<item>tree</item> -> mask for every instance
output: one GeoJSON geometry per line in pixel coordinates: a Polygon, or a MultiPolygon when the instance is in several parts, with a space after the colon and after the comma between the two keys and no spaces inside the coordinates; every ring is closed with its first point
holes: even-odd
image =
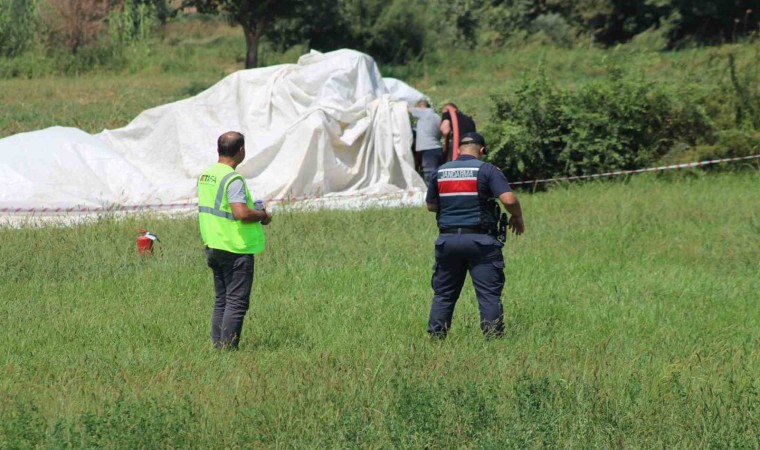
{"type": "Polygon", "coordinates": [[[298,15],[277,22],[267,34],[267,39],[281,51],[295,44],[307,44],[310,48],[326,51],[347,47],[367,53],[380,63],[403,64],[418,58],[424,53],[427,34],[431,27],[427,18],[428,10],[437,11],[438,0],[310,0],[305,2],[298,15]]]}
{"type": "Polygon", "coordinates": [[[47,39],[51,48],[63,48],[76,55],[80,50],[96,43],[107,24],[107,19],[111,6],[110,1],[92,0],[49,0],[42,12],[42,18],[47,28],[47,39]]]}
{"type": "Polygon", "coordinates": [[[216,14],[222,12],[227,13],[231,23],[241,25],[243,29],[247,47],[245,69],[258,67],[258,47],[261,39],[269,30],[276,21],[296,16],[303,13],[306,0],[184,0],[182,7],[195,7],[199,12],[216,14]]]}

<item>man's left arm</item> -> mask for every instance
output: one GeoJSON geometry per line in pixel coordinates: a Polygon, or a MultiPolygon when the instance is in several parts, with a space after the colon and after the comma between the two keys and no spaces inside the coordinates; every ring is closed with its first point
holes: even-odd
{"type": "Polygon", "coordinates": [[[512,191],[506,178],[501,170],[492,164],[488,164],[488,186],[492,193],[505,207],[510,214],[509,227],[516,235],[521,235],[524,231],[524,223],[522,217],[522,212],[520,203],[516,196],[512,191]]]}

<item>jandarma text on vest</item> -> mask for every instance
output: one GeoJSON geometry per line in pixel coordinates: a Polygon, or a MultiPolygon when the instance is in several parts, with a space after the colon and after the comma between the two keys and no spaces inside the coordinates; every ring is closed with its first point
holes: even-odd
{"type": "Polygon", "coordinates": [[[453,178],[458,179],[467,178],[471,178],[476,177],[479,170],[479,168],[458,168],[454,169],[443,169],[439,171],[438,179],[441,180],[453,178]]]}

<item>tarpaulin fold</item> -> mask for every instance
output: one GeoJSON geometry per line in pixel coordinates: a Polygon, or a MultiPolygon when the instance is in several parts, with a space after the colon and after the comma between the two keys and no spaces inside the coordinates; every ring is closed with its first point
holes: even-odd
{"type": "Polygon", "coordinates": [[[298,196],[336,196],[356,194],[390,194],[406,191],[425,191],[424,183],[414,169],[410,148],[412,140],[406,102],[415,103],[423,94],[396,79],[383,79],[372,57],[346,49],[327,53],[312,52],[301,57],[297,63],[235,72],[196,96],[144,111],[125,127],[92,135],[74,128],[58,127],[14,135],[0,140],[0,208],[67,208],[81,206],[100,207],[187,202],[196,201],[196,179],[203,169],[216,161],[216,138],[225,131],[241,131],[246,137],[246,159],[237,169],[247,180],[253,196],[265,199],[298,196]]]}

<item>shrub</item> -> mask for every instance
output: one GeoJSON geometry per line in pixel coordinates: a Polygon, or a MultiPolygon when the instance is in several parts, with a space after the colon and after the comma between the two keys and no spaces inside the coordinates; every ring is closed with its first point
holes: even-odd
{"type": "Polygon", "coordinates": [[[567,48],[571,47],[575,40],[573,29],[562,16],[554,13],[540,15],[533,20],[530,27],[531,32],[538,34],[538,32],[548,37],[551,43],[567,48]]]}
{"type": "Polygon", "coordinates": [[[0,0],[0,56],[7,57],[11,57],[18,56],[25,52],[32,44],[37,25],[37,0],[0,0]]]}
{"type": "Polygon", "coordinates": [[[152,31],[158,26],[160,22],[157,8],[151,4],[132,2],[126,1],[121,8],[110,10],[108,18],[108,28],[111,41],[120,45],[128,45],[146,41],[150,36],[152,31]]]}
{"type": "Polygon", "coordinates": [[[740,73],[736,66],[736,57],[731,52],[728,56],[728,61],[730,77],[736,100],[735,119],[736,125],[740,127],[745,126],[752,127],[756,129],[760,128],[760,107],[757,106],[760,102],[760,90],[757,86],[757,69],[749,70],[744,73],[740,73]]]}
{"type": "Polygon", "coordinates": [[[486,130],[487,139],[489,143],[489,159],[504,168],[509,179],[526,177],[543,178],[551,176],[559,170],[560,164],[558,158],[565,146],[562,138],[567,132],[567,124],[560,109],[565,100],[566,93],[559,90],[549,82],[544,73],[540,72],[537,77],[527,78],[518,86],[513,95],[504,98],[492,97],[495,103],[496,109],[493,119],[486,130]]]}
{"type": "Polygon", "coordinates": [[[640,168],[654,163],[673,148],[679,145],[691,146],[713,140],[714,131],[711,121],[691,103],[677,101],[669,92],[642,78],[629,76],[613,65],[604,80],[589,83],[575,90],[559,88],[552,84],[541,70],[536,76],[526,78],[513,94],[502,98],[494,98],[496,109],[493,123],[485,130],[490,143],[490,159],[504,168],[509,180],[544,178],[566,175],[584,175],[613,170],[640,168]]]}
{"type": "MultiPolygon", "coordinates": [[[[0,77],[35,77],[54,72],[66,74],[81,73],[97,69],[116,71],[143,67],[146,58],[150,52],[148,41],[154,29],[159,24],[157,8],[152,4],[138,1],[106,2],[99,0],[52,0],[40,3],[39,18],[34,25],[40,32],[42,45],[21,55],[0,60],[0,77]]],[[[12,2],[17,0],[0,0],[0,2],[12,2]]]]}
{"type": "Polygon", "coordinates": [[[383,10],[373,28],[367,44],[368,50],[374,57],[383,62],[402,64],[417,58],[423,53],[425,39],[425,25],[422,19],[422,10],[416,3],[409,5],[404,1],[396,0],[383,10]]]}

